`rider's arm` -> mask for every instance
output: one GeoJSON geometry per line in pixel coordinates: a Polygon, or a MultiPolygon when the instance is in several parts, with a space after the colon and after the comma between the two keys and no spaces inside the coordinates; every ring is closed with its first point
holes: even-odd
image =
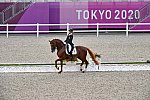
{"type": "Polygon", "coordinates": [[[65,41],[63,42],[68,42],[69,36],[68,34],[67,37],[65,41]]]}

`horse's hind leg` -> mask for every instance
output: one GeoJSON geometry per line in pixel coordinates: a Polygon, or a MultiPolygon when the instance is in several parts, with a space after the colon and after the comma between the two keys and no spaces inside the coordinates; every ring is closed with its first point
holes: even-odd
{"type": "Polygon", "coordinates": [[[86,71],[88,64],[89,64],[87,60],[85,60],[85,65],[86,63],[85,70],[81,72],[85,73],[84,72],[86,71]]]}
{"type": "Polygon", "coordinates": [[[88,64],[89,64],[87,60],[85,59],[77,58],[79,59],[83,62],[80,64],[80,71],[82,71],[84,73],[87,68],[88,64]],[[85,70],[83,70],[82,66],[84,63],[85,61],[86,67],[85,65],[85,70]]]}
{"type": "Polygon", "coordinates": [[[82,66],[84,64],[83,60],[80,66],[80,71],[83,71],[82,66]]]}
{"type": "Polygon", "coordinates": [[[87,60],[86,59],[85,64],[86,64],[85,69],[87,69],[88,64],[89,64],[87,60]]]}

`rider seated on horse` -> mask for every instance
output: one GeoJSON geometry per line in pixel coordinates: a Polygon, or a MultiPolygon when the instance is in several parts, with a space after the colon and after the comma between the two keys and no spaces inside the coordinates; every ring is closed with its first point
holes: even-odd
{"type": "Polygon", "coordinates": [[[68,32],[67,37],[65,41],[63,42],[66,42],[66,45],[70,44],[71,45],[71,49],[70,52],[67,46],[67,50],[68,52],[71,56],[73,60],[73,55],[72,54],[74,47],[74,45],[72,41],[73,41],[73,32],[74,34],[73,29],[69,29],[69,34],[68,32]]]}

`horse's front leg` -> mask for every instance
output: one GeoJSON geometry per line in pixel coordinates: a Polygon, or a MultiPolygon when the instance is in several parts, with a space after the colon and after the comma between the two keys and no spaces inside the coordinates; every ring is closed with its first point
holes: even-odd
{"type": "Polygon", "coordinates": [[[59,67],[57,67],[57,62],[61,59],[57,59],[56,61],[55,59],[55,66],[58,71],[59,69],[59,67]]]}
{"type": "Polygon", "coordinates": [[[57,73],[61,73],[63,70],[63,60],[60,60],[61,66],[61,70],[57,73]]]}
{"type": "Polygon", "coordinates": [[[59,69],[59,67],[57,67],[57,62],[60,61],[61,65],[61,70],[57,73],[61,73],[63,70],[63,60],[61,59],[57,59],[55,62],[55,66],[57,69],[58,71],[59,69]]]}

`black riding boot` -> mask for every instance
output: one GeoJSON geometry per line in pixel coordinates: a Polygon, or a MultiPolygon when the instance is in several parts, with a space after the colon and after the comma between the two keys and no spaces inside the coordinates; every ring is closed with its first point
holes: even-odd
{"type": "Polygon", "coordinates": [[[71,45],[72,47],[70,52],[71,60],[72,61],[73,61],[73,57],[72,53],[74,48],[73,44],[71,45]]]}

